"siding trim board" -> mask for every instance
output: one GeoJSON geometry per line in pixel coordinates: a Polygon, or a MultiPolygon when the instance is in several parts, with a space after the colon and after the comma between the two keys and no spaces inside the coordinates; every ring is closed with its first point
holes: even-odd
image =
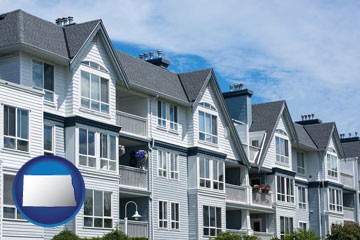
{"type": "Polygon", "coordinates": [[[192,147],[188,149],[188,156],[194,156],[200,154],[202,154],[218,158],[226,160],[227,154],[221,153],[199,147],[192,147]]]}
{"type": "Polygon", "coordinates": [[[295,184],[298,185],[307,186],[310,184],[308,182],[296,179],[295,180],[295,184]]]}
{"type": "Polygon", "coordinates": [[[121,126],[118,126],[110,124],[100,122],[89,119],[83,117],[77,116],[72,116],[74,117],[69,117],[65,119],[65,127],[72,127],[77,125],[78,124],[82,124],[98,128],[114,132],[119,133],[121,129],[121,126]]]}
{"type": "Polygon", "coordinates": [[[66,118],[61,116],[46,112],[43,113],[44,119],[52,121],[57,123],[64,124],[66,119],[66,118]]]}
{"type": "MultiPolygon", "coordinates": [[[[333,187],[341,189],[343,189],[343,185],[341,184],[339,184],[327,181],[324,181],[324,187],[333,187]]],[[[318,182],[309,182],[308,187],[311,188],[319,188],[323,187],[323,186],[322,182],[316,181],[318,182]]]]}
{"type": "Polygon", "coordinates": [[[280,168],[274,168],[273,167],[272,172],[271,174],[275,174],[277,173],[293,177],[295,177],[296,173],[296,172],[291,171],[280,168]]]}
{"type": "Polygon", "coordinates": [[[154,147],[166,148],[167,149],[183,153],[188,154],[188,150],[187,148],[176,145],[175,145],[165,142],[157,140],[155,140],[154,143],[154,147]]]}

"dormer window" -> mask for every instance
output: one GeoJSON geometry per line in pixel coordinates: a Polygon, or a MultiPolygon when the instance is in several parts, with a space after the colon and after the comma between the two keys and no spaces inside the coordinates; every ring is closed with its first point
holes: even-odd
{"type": "Polygon", "coordinates": [[[35,60],[33,60],[32,69],[32,86],[35,88],[39,88],[44,90],[45,94],[44,99],[48,101],[53,102],[54,100],[54,66],[51,65],[46,63],[35,60]]]}
{"type": "Polygon", "coordinates": [[[286,132],[280,129],[278,129],[276,130],[277,136],[275,136],[276,148],[276,161],[282,163],[288,164],[289,162],[289,145],[286,132]]]}
{"type": "Polygon", "coordinates": [[[336,178],[338,177],[338,160],[336,155],[327,153],[327,168],[328,176],[336,178]]]}
{"type": "Polygon", "coordinates": [[[210,143],[217,144],[218,142],[218,133],[217,120],[216,109],[212,104],[205,102],[200,102],[199,105],[201,110],[198,111],[199,134],[199,140],[202,141],[210,143]]]}

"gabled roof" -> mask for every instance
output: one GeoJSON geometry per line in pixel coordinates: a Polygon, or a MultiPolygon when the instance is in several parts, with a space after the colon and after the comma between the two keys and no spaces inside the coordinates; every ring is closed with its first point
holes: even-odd
{"type": "Polygon", "coordinates": [[[299,145],[303,147],[308,148],[315,150],[317,149],[317,147],[308,134],[304,128],[304,126],[296,123],[294,123],[294,126],[298,137],[299,143],[299,145]]]}
{"type": "Polygon", "coordinates": [[[354,157],[360,158],[360,141],[358,140],[359,141],[346,142],[342,142],[342,145],[347,159],[348,158],[356,158],[354,157]]]}
{"type": "Polygon", "coordinates": [[[193,102],[196,100],[200,93],[206,81],[210,76],[212,69],[204,69],[204,70],[182,73],[178,75],[186,93],[189,101],[193,102]]]}
{"type": "Polygon", "coordinates": [[[316,124],[304,125],[304,128],[319,150],[326,151],[330,142],[331,138],[334,137],[334,143],[337,148],[338,152],[338,155],[342,158],[346,157],[340,141],[339,135],[337,130],[336,125],[333,121],[328,123],[322,123],[316,124]]]}
{"type": "Polygon", "coordinates": [[[283,99],[282,101],[269,102],[269,103],[256,104],[252,106],[252,123],[249,130],[251,132],[262,131],[266,131],[266,136],[264,144],[264,148],[260,157],[259,162],[260,168],[265,158],[267,152],[274,135],[276,128],[281,117],[283,115],[285,120],[289,126],[289,133],[293,140],[296,145],[298,142],[297,138],[296,131],[292,122],[290,114],[287,107],[286,103],[283,99]]]}

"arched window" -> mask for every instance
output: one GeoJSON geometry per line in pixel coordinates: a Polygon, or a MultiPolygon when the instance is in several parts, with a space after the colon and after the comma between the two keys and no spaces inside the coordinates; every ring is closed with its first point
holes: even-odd
{"type": "Polygon", "coordinates": [[[206,102],[200,102],[199,105],[209,109],[212,110],[217,111],[215,107],[211,104],[206,102]]]}
{"type": "Polygon", "coordinates": [[[276,133],[281,134],[287,136],[287,134],[284,130],[280,129],[276,129],[276,133]]]}
{"type": "Polygon", "coordinates": [[[108,71],[101,65],[92,61],[84,61],[80,63],[82,64],[98,70],[108,73],[108,71]]]}

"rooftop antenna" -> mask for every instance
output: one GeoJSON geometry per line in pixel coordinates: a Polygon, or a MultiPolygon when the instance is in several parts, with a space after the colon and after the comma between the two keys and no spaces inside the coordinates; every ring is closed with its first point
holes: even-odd
{"type": "Polygon", "coordinates": [[[308,114],[308,119],[311,120],[311,114],[308,114]]]}
{"type": "Polygon", "coordinates": [[[144,54],[144,60],[148,60],[148,53],[144,53],[143,56],[144,54]]]}
{"type": "Polygon", "coordinates": [[[153,59],[154,53],[150,51],[149,53],[150,59],[153,59]]]}
{"type": "Polygon", "coordinates": [[[162,50],[157,50],[158,59],[159,58],[163,57],[162,56],[162,50]]]}
{"type": "Polygon", "coordinates": [[[230,87],[230,92],[234,91],[233,90],[233,85],[228,86],[230,87]]]}
{"type": "Polygon", "coordinates": [[[311,116],[313,120],[315,116],[316,115],[312,113],[311,116]]]}
{"type": "Polygon", "coordinates": [[[357,137],[358,136],[358,132],[355,132],[355,136],[357,137]]]}
{"type": "Polygon", "coordinates": [[[144,54],[139,54],[139,57],[142,61],[144,58],[144,54]]]}

